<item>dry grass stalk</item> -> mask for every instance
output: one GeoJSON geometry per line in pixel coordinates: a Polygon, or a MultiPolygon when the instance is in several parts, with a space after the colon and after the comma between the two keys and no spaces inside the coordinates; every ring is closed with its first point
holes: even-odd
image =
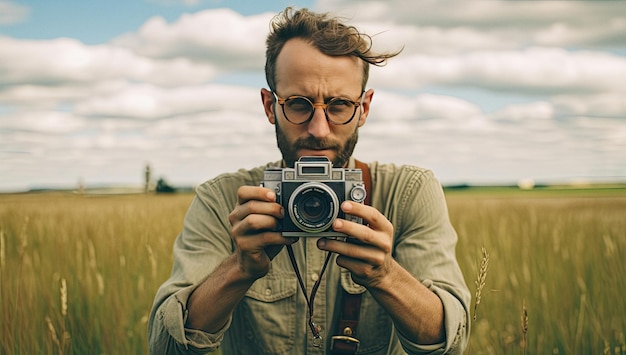
{"type": "Polygon", "coordinates": [[[60,293],[61,307],[61,314],[63,318],[61,330],[62,330],[62,338],[60,341],[59,349],[62,354],[66,353],[67,346],[71,338],[70,333],[66,329],[66,320],[68,312],[68,305],[67,294],[68,296],[67,287],[67,283],[65,278],[62,278],[61,281],[60,293]]]}
{"type": "Polygon", "coordinates": [[[5,240],[4,233],[4,229],[0,229],[0,271],[4,270],[5,268],[6,259],[5,240]]]}
{"type": "Polygon", "coordinates": [[[60,348],[60,343],[54,326],[52,323],[51,319],[47,316],[45,318],[50,336],[54,344],[57,345],[58,348],[60,348]]]}
{"type": "Polygon", "coordinates": [[[521,344],[525,355],[527,352],[527,343],[528,321],[528,315],[527,308],[524,301],[523,303],[521,320],[522,336],[522,344],[521,344]]]}
{"type": "Polygon", "coordinates": [[[473,320],[476,321],[477,317],[477,308],[481,301],[482,295],[482,291],[485,285],[486,278],[489,264],[489,254],[483,246],[481,249],[482,253],[482,257],[479,271],[477,279],[475,282],[476,286],[476,290],[474,308],[473,313],[473,320]]]}
{"type": "Polygon", "coordinates": [[[157,277],[157,266],[156,259],[154,256],[153,250],[148,243],[146,246],[148,254],[149,261],[151,266],[151,276],[154,281],[157,277]]]}
{"type": "Polygon", "coordinates": [[[92,241],[90,239],[88,242],[88,249],[89,259],[88,263],[89,267],[93,270],[97,270],[97,260],[96,256],[95,247],[92,241]]]}
{"type": "Polygon", "coordinates": [[[29,220],[29,216],[25,216],[24,221],[20,235],[20,250],[19,248],[20,255],[24,255],[23,254],[28,246],[27,229],[29,220]]]}
{"type": "Polygon", "coordinates": [[[64,318],[67,316],[67,286],[66,281],[63,277],[61,280],[60,294],[61,300],[61,313],[64,318]]]}
{"type": "Polygon", "coordinates": [[[100,272],[96,272],[96,277],[98,288],[98,294],[100,295],[104,295],[105,286],[104,281],[104,279],[101,273],[100,272]]]}

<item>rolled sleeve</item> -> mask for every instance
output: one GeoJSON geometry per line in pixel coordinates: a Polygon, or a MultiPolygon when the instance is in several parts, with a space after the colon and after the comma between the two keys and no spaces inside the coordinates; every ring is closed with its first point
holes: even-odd
{"type": "Polygon", "coordinates": [[[465,309],[460,301],[450,293],[443,289],[434,285],[431,280],[426,280],[422,283],[436,294],[442,301],[444,312],[444,325],[446,333],[446,341],[436,344],[418,344],[413,342],[398,332],[398,336],[405,351],[410,354],[461,354],[465,346],[463,342],[466,338],[467,332],[467,319],[465,309]]]}
{"type": "Polygon", "coordinates": [[[156,312],[154,321],[152,322],[150,349],[151,354],[203,354],[217,350],[223,340],[224,334],[230,325],[230,320],[222,329],[215,333],[209,333],[202,331],[193,329],[185,328],[188,312],[186,307],[187,301],[195,286],[184,288],[173,294],[163,302],[156,312]]]}

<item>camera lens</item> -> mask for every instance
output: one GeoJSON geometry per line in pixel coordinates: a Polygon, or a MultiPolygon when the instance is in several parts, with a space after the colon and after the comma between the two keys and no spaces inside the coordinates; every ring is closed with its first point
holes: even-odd
{"type": "Polygon", "coordinates": [[[337,197],[333,190],[324,184],[314,182],[310,182],[301,185],[295,189],[289,200],[288,210],[292,220],[297,227],[306,232],[312,233],[321,232],[328,229],[337,216],[339,206],[337,197]]]}
{"type": "Polygon", "coordinates": [[[301,201],[300,204],[302,206],[301,210],[304,217],[308,220],[318,220],[327,213],[328,207],[323,200],[323,199],[318,196],[309,196],[301,201]]]}

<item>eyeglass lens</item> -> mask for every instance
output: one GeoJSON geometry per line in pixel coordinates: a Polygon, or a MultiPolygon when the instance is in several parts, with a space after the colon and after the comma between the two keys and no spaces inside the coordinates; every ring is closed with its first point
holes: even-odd
{"type": "MultiPolygon", "coordinates": [[[[315,106],[310,100],[304,97],[295,97],[285,100],[283,108],[286,118],[290,121],[298,124],[307,121],[312,117],[315,106]]],[[[325,106],[325,112],[328,119],[334,123],[343,124],[351,120],[356,112],[357,105],[354,103],[348,100],[340,98],[332,98],[325,106]]]]}

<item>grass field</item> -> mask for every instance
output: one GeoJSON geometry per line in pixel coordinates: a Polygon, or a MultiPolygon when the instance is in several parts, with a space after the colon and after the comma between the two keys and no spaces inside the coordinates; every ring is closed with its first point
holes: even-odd
{"type": "MultiPolygon", "coordinates": [[[[457,254],[472,294],[481,286],[480,301],[472,311],[474,317],[469,354],[626,354],[626,305],[623,294],[626,286],[626,189],[521,191],[513,189],[447,191],[451,219],[459,234],[457,254]]],[[[147,317],[156,289],[169,274],[171,263],[171,245],[180,228],[192,194],[172,195],[85,196],[56,193],[0,196],[0,354],[146,354],[147,317]]]]}

